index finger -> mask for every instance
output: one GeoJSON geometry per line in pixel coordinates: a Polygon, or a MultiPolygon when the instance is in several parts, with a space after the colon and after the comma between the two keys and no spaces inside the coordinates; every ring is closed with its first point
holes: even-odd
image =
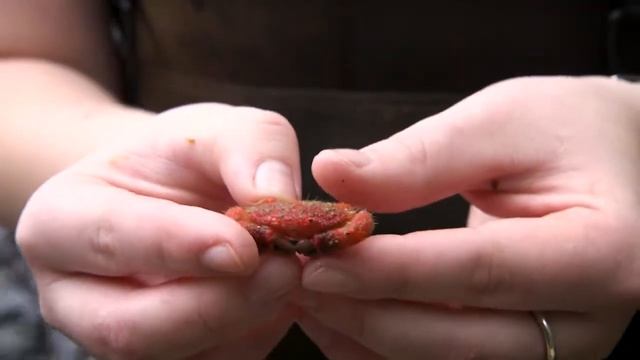
{"type": "Polygon", "coordinates": [[[47,274],[38,278],[43,316],[49,323],[103,358],[138,359],[183,359],[213,348],[224,348],[257,326],[281,318],[285,323],[292,321],[287,313],[286,297],[297,285],[299,277],[299,268],[295,259],[276,256],[263,257],[260,267],[250,278],[195,278],[178,280],[151,287],[138,286],[134,283],[106,277],[94,277],[81,274],[63,275],[47,274]]]}
{"type": "Polygon", "coordinates": [[[25,210],[28,214],[20,223],[17,233],[17,240],[25,256],[32,266],[43,266],[59,272],[76,272],[106,276],[160,275],[169,276],[206,276],[228,274],[246,275],[254,271],[259,262],[258,251],[254,240],[240,225],[222,214],[198,207],[178,204],[168,200],[144,196],[88,180],[72,179],[50,181],[43,189],[51,194],[44,200],[29,204],[25,210]]]}
{"type": "Polygon", "coordinates": [[[303,286],[311,290],[342,294],[358,298],[373,299],[392,299],[492,308],[520,310],[576,310],[601,304],[622,291],[621,284],[616,277],[627,262],[626,253],[616,245],[606,221],[586,209],[572,209],[539,218],[518,218],[502,219],[474,228],[449,229],[418,232],[403,236],[395,235],[373,236],[336,257],[325,257],[306,264],[303,276],[303,286]]]}

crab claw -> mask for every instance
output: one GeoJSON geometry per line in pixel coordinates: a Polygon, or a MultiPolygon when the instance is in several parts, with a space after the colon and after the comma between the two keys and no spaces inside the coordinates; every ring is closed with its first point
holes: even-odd
{"type": "Polygon", "coordinates": [[[298,252],[308,256],[327,253],[354,245],[370,235],[373,231],[374,223],[371,213],[361,210],[348,222],[344,226],[315,235],[307,241],[299,242],[296,247],[298,252]]]}

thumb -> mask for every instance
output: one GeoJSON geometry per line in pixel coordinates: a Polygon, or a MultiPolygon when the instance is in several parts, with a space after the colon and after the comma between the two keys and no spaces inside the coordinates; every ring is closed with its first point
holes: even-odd
{"type": "Polygon", "coordinates": [[[493,180],[509,174],[520,173],[537,165],[547,157],[544,150],[550,149],[543,134],[538,138],[531,139],[532,129],[527,129],[519,120],[520,112],[508,111],[502,102],[498,103],[482,94],[473,96],[445,111],[423,120],[388,138],[358,150],[348,149],[331,149],[320,152],[313,161],[312,171],[320,186],[336,198],[364,206],[378,212],[398,212],[425,205],[463,191],[490,189],[493,180]]]}
{"type": "Polygon", "coordinates": [[[178,139],[184,138],[188,141],[177,141],[177,148],[172,146],[170,157],[183,166],[203,173],[215,184],[223,184],[236,202],[245,204],[254,202],[264,196],[274,196],[288,198],[301,198],[301,180],[297,137],[295,131],[286,118],[274,112],[255,108],[234,106],[212,103],[202,103],[183,106],[167,111],[160,115],[166,122],[168,136],[172,144],[178,139]],[[177,138],[176,131],[183,135],[177,138]],[[180,123],[179,129],[174,125],[180,123]]]}

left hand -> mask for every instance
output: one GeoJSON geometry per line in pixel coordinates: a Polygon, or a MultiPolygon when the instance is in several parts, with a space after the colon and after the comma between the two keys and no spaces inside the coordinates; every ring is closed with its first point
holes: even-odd
{"type": "Polygon", "coordinates": [[[297,301],[304,311],[299,323],[330,358],[380,358],[492,358],[544,359],[544,344],[541,331],[530,311],[542,311],[551,323],[559,359],[603,358],[613,349],[640,301],[640,221],[640,167],[640,87],[603,78],[530,78],[501,82],[477,93],[444,112],[424,120],[391,137],[360,150],[331,150],[320,153],[313,162],[314,175],[323,188],[340,200],[358,204],[379,212],[397,212],[424,205],[460,192],[473,205],[468,228],[425,231],[402,235],[376,235],[337,255],[319,258],[304,265],[303,290],[297,301]]]}
{"type": "Polygon", "coordinates": [[[268,255],[260,256],[254,239],[242,226],[222,213],[232,205],[252,203],[265,196],[297,198],[300,181],[297,139],[292,127],[282,116],[268,111],[211,103],[184,105],[155,115],[46,181],[33,195],[22,213],[16,232],[17,241],[35,279],[43,318],[97,358],[116,359],[182,359],[186,358],[263,359],[284,335],[294,320],[287,301],[290,292],[299,286],[300,268],[295,258],[268,255]]]}

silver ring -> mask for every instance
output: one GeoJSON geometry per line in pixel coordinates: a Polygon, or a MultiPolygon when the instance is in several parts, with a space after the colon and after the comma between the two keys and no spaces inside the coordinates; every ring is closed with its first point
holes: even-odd
{"type": "Polygon", "coordinates": [[[541,330],[543,335],[545,346],[545,352],[546,360],[556,360],[556,348],[554,339],[552,331],[549,323],[542,313],[533,311],[531,313],[535,319],[541,330]]]}

